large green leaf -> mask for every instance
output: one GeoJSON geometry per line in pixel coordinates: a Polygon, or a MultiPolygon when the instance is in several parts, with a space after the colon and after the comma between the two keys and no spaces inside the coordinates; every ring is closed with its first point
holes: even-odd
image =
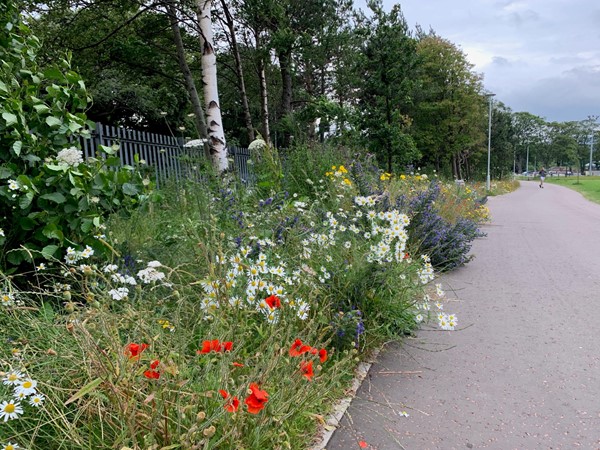
{"type": "Polygon", "coordinates": [[[134,185],[130,183],[124,183],[122,187],[123,193],[130,196],[135,196],[139,194],[139,192],[138,188],[134,185]]]}
{"type": "Polygon", "coordinates": [[[57,239],[62,242],[64,238],[64,235],[61,229],[58,228],[56,224],[52,223],[46,225],[42,231],[43,235],[48,238],[51,239],[57,239]]]}
{"type": "Polygon", "coordinates": [[[44,258],[49,259],[53,258],[59,248],[57,245],[48,245],[43,248],[41,252],[44,257],[44,258]]]}
{"type": "Polygon", "coordinates": [[[89,233],[91,230],[93,226],[93,221],[87,218],[86,218],[82,220],[82,222],[80,228],[83,233],[89,233]]]}
{"type": "Polygon", "coordinates": [[[18,119],[16,115],[12,113],[7,112],[3,112],[2,114],[2,118],[6,121],[6,125],[9,126],[13,125],[17,123],[18,123],[18,119]]]}
{"type": "Polygon", "coordinates": [[[59,126],[62,124],[62,120],[59,118],[52,116],[48,116],[45,121],[48,125],[52,127],[59,126]]]}
{"type": "Polygon", "coordinates": [[[12,177],[14,173],[13,171],[6,167],[0,167],[0,179],[6,179],[12,177]]]}
{"type": "Polygon", "coordinates": [[[28,231],[34,229],[36,225],[36,221],[29,217],[21,217],[19,220],[19,227],[23,230],[28,231]]]}
{"type": "Polygon", "coordinates": [[[7,261],[11,263],[12,265],[17,266],[25,259],[24,256],[24,252],[20,250],[16,250],[8,253],[6,256],[7,261]]]}
{"type": "Polygon", "coordinates": [[[29,207],[33,201],[34,195],[32,192],[27,192],[26,194],[22,196],[19,200],[19,206],[21,209],[25,209],[29,207]]]}
{"type": "Polygon", "coordinates": [[[43,113],[47,113],[51,110],[50,109],[47,105],[43,104],[36,104],[35,106],[34,104],[34,108],[38,113],[42,114],[43,113]]]}
{"type": "Polygon", "coordinates": [[[44,76],[52,80],[61,81],[65,80],[64,74],[56,67],[50,67],[44,71],[44,76]]]}
{"type": "Polygon", "coordinates": [[[22,147],[22,141],[18,141],[14,142],[12,147],[15,154],[18,156],[20,155],[22,147]]]}
{"type": "Polygon", "coordinates": [[[54,202],[58,204],[63,203],[67,200],[66,199],[64,195],[59,192],[55,192],[53,193],[45,194],[40,197],[41,198],[49,200],[54,202]]]}

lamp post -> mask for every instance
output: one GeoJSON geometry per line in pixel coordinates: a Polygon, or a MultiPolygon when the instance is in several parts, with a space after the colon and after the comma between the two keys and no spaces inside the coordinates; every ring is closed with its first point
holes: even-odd
{"type": "Polygon", "coordinates": [[[489,112],[488,117],[489,115],[488,138],[488,151],[487,166],[486,189],[488,192],[490,189],[490,169],[491,147],[491,131],[492,109],[492,97],[496,95],[492,93],[489,93],[485,95],[489,100],[489,112]]]}
{"type": "Polygon", "coordinates": [[[590,153],[589,172],[590,177],[592,174],[592,167],[594,140],[594,129],[592,128],[591,134],[590,153]]]}
{"type": "Polygon", "coordinates": [[[596,122],[598,118],[598,116],[594,116],[590,115],[588,119],[591,123],[591,134],[590,153],[589,172],[589,176],[593,175],[592,174],[593,155],[594,139],[594,134],[596,122]]]}

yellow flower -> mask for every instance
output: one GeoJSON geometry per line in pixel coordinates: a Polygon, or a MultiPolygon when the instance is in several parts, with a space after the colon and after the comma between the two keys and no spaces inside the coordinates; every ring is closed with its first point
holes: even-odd
{"type": "Polygon", "coordinates": [[[343,173],[347,173],[347,172],[346,168],[342,165],[341,166],[340,164],[339,171],[343,173]]]}
{"type": "Polygon", "coordinates": [[[352,185],[351,181],[347,178],[344,178],[343,180],[343,184],[350,186],[352,185]]]}
{"type": "Polygon", "coordinates": [[[405,180],[406,178],[407,177],[403,174],[401,174],[400,177],[401,180],[405,180]]]}

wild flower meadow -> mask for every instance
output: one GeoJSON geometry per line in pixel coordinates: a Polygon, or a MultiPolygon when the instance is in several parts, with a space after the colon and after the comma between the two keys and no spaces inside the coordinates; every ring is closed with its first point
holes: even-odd
{"type": "Polygon", "coordinates": [[[420,252],[416,241],[411,241],[410,228],[418,213],[411,209],[423,193],[435,189],[419,180],[396,176],[357,178],[358,168],[348,163],[333,166],[320,177],[305,180],[311,190],[302,194],[259,190],[239,184],[234,178],[200,190],[189,184],[161,192],[156,201],[125,217],[117,215],[108,221],[104,236],[112,256],[96,255],[90,247],[72,244],[61,259],[47,258],[24,274],[2,277],[0,325],[5,331],[0,356],[0,444],[29,449],[68,448],[306,448],[337,397],[342,396],[360,356],[383,340],[409,333],[423,322],[431,321],[444,330],[456,329],[459,318],[444,309],[445,293],[436,280],[431,256],[420,252]]]}
{"type": "Polygon", "coordinates": [[[467,262],[469,246],[486,214],[474,199],[422,174],[381,174],[371,154],[349,154],[349,150],[296,148],[287,152],[283,165],[276,149],[262,144],[252,146],[256,183],[247,185],[230,174],[219,178],[208,172],[202,185],[184,182],[156,191],[140,165],[121,167],[116,146],[100,148],[100,156],[86,159],[75,144],[91,133],[84,112],[90,100],[84,84],[66,59],[42,71],[36,56],[42,44],[21,21],[14,1],[0,5],[3,69],[0,73],[0,95],[4,109],[0,123],[0,330],[0,446],[3,450],[94,449],[292,449],[308,447],[336,399],[343,396],[361,356],[385,340],[408,334],[428,320],[445,330],[456,329],[459,318],[445,310],[443,286],[435,284],[436,268],[447,269],[467,262]],[[443,208],[451,200],[458,208],[443,208]]]}

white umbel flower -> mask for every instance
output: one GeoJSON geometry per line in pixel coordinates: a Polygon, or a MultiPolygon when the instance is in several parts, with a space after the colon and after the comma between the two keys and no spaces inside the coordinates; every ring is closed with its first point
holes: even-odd
{"type": "Polygon", "coordinates": [[[57,155],[57,159],[59,163],[62,163],[74,167],[78,166],[81,163],[83,163],[83,152],[75,147],[71,147],[66,149],[61,150],[57,155]]]}

